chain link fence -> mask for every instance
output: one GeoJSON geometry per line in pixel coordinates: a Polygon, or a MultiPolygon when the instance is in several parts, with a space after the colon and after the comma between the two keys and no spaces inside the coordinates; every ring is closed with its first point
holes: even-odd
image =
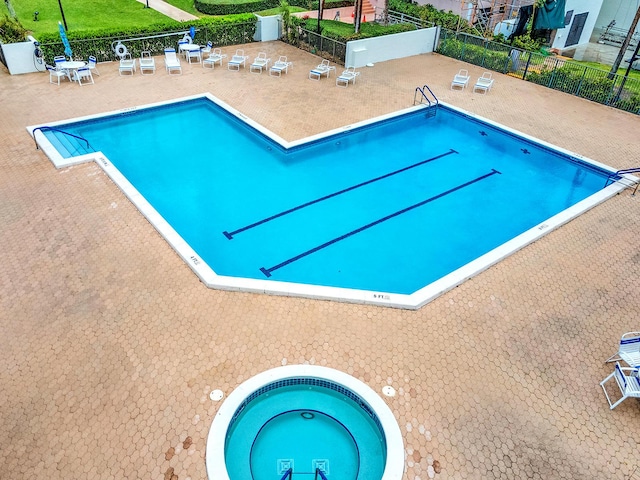
{"type": "Polygon", "coordinates": [[[298,47],[311,52],[336,63],[344,65],[346,60],[346,44],[310,31],[300,27],[298,29],[298,47]]]}
{"type": "Polygon", "coordinates": [[[437,53],[488,69],[515,77],[596,102],[636,114],[640,114],[640,79],[617,74],[612,76],[606,71],[584,65],[565,59],[521,50],[480,37],[441,29],[440,38],[437,53]]]}

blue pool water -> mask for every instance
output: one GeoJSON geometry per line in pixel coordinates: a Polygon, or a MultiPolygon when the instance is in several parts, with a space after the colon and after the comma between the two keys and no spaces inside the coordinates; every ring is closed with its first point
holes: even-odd
{"type": "MultiPolygon", "coordinates": [[[[95,149],[101,151],[218,275],[410,294],[510,240],[600,190],[609,172],[482,122],[441,105],[435,118],[420,110],[300,145],[288,150],[205,98],[66,125],[59,127],[86,138],[95,149]]],[[[55,133],[46,133],[54,141],[55,133]]]]}
{"type": "Polygon", "coordinates": [[[380,428],[373,420],[370,411],[365,410],[351,398],[329,388],[307,385],[293,385],[274,389],[262,394],[243,407],[228,430],[225,445],[225,460],[230,480],[278,480],[289,467],[293,468],[294,478],[314,478],[315,469],[319,468],[330,478],[340,478],[352,480],[367,480],[380,479],[385,468],[386,456],[386,444],[380,428]]]}

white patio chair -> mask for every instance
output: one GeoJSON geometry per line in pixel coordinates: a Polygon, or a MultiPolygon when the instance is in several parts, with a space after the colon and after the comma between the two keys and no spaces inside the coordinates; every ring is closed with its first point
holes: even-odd
{"type": "Polygon", "coordinates": [[[336,79],[336,86],[347,87],[350,82],[355,84],[355,78],[361,73],[356,71],[354,67],[347,67],[336,79]]]}
{"type": "Polygon", "coordinates": [[[53,79],[57,79],[57,84],[59,87],[60,83],[60,78],[63,77],[67,77],[67,72],[62,69],[58,69],[48,64],[46,64],[46,68],[49,72],[50,76],[50,83],[54,83],[53,79]]]}
{"type": "Polygon", "coordinates": [[[228,70],[239,70],[240,66],[245,67],[246,65],[246,61],[249,57],[244,55],[244,51],[242,49],[238,49],[236,52],[228,62],[228,70]]]}
{"type": "Polygon", "coordinates": [[[209,54],[207,58],[203,60],[202,64],[203,68],[209,66],[213,69],[217,62],[221,67],[223,59],[227,57],[227,55],[222,53],[220,48],[214,48],[209,54]]]}
{"type": "Polygon", "coordinates": [[[54,62],[56,70],[63,71],[69,80],[71,81],[71,75],[69,69],[62,68],[58,65],[62,63],[62,62],[66,62],[67,60],[65,56],[60,55],[54,57],[54,62]]]}
{"type": "Polygon", "coordinates": [[[627,332],[622,335],[618,350],[615,354],[608,358],[605,363],[622,360],[630,367],[635,368],[640,368],[640,332],[627,332]]]}
{"type": "Polygon", "coordinates": [[[165,66],[168,73],[176,72],[179,74],[182,74],[180,61],[176,54],[175,49],[171,48],[167,48],[164,50],[165,56],[165,66]]]}
{"type": "Polygon", "coordinates": [[[94,80],[90,68],[87,66],[78,69],[75,74],[75,78],[81,86],[85,83],[89,83],[94,84],[94,80]]]}
{"type": "Polygon", "coordinates": [[[263,68],[266,68],[270,62],[270,59],[266,57],[266,52],[259,52],[258,56],[254,60],[250,66],[250,72],[255,73],[262,73],[263,68]]]}
{"type": "Polygon", "coordinates": [[[194,50],[187,50],[187,59],[189,64],[191,64],[193,59],[199,63],[203,62],[202,61],[201,51],[198,49],[194,50]]]}
{"type": "Polygon", "coordinates": [[[121,57],[119,65],[119,74],[122,75],[127,72],[133,75],[136,69],[135,63],[136,65],[135,59],[132,58],[130,53],[126,53],[121,57]]]}
{"type": "Polygon", "coordinates": [[[462,91],[468,84],[470,77],[467,69],[461,69],[454,77],[451,84],[451,90],[459,86],[462,91]]]}
{"type": "Polygon", "coordinates": [[[208,41],[206,46],[205,47],[201,47],[201,52],[202,54],[206,54],[210,53],[213,47],[213,45],[211,41],[208,41]]]}
{"type": "Polygon", "coordinates": [[[150,51],[142,51],[141,56],[139,60],[139,65],[141,74],[144,75],[146,71],[149,74],[155,74],[155,60],[152,56],[150,51]]]}
{"type": "Polygon", "coordinates": [[[477,82],[474,86],[473,92],[475,93],[476,91],[486,93],[491,90],[494,80],[490,72],[484,72],[482,76],[478,78],[477,82]]]}
{"type": "Polygon", "coordinates": [[[323,75],[330,76],[330,72],[335,70],[335,66],[330,66],[329,60],[324,59],[317,67],[310,70],[309,75],[309,79],[319,80],[323,75]]]}
{"type": "Polygon", "coordinates": [[[100,75],[98,70],[97,67],[97,61],[96,57],[92,55],[88,57],[88,67],[91,71],[93,73],[100,75]]]}
{"type": "Polygon", "coordinates": [[[611,409],[613,409],[626,399],[631,397],[640,398],[640,380],[638,377],[638,370],[628,367],[621,367],[619,363],[616,362],[615,370],[600,383],[611,409]],[[621,396],[618,400],[612,403],[611,398],[606,388],[606,383],[612,379],[615,379],[615,383],[619,388],[621,396]],[[628,371],[628,375],[624,373],[628,371]]]}
{"type": "Polygon", "coordinates": [[[291,67],[293,62],[287,61],[287,56],[280,56],[278,60],[272,65],[269,72],[271,76],[276,76],[280,77],[283,72],[288,74],[288,68],[291,67]]]}

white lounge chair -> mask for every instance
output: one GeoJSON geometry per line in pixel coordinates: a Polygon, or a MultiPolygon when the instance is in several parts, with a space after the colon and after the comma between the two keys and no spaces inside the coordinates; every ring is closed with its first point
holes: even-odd
{"type": "Polygon", "coordinates": [[[615,370],[600,383],[611,409],[613,409],[628,397],[640,398],[640,380],[638,377],[638,370],[630,367],[621,367],[617,361],[616,363],[615,370]],[[615,382],[619,389],[621,396],[617,401],[613,402],[606,388],[606,383],[612,379],[615,379],[615,382]],[[626,371],[630,374],[625,374],[626,371]]]}
{"type": "Polygon", "coordinates": [[[236,52],[228,62],[228,70],[239,70],[240,66],[245,67],[246,65],[246,61],[249,57],[244,55],[244,51],[242,49],[238,49],[236,52]]]}
{"type": "Polygon", "coordinates": [[[127,53],[121,57],[119,67],[119,74],[122,75],[128,71],[132,76],[136,69],[135,63],[136,65],[135,59],[132,58],[130,53],[127,53]]]}
{"type": "Polygon", "coordinates": [[[482,76],[478,78],[477,82],[474,86],[473,92],[475,93],[476,91],[486,93],[492,88],[494,81],[490,72],[484,72],[482,76]]]}
{"type": "Polygon", "coordinates": [[[222,60],[228,56],[222,53],[220,48],[214,48],[206,59],[203,60],[202,64],[203,68],[209,66],[213,69],[217,63],[222,66],[222,60]]]}
{"type": "Polygon", "coordinates": [[[178,74],[182,74],[180,61],[176,54],[175,49],[171,48],[167,48],[164,50],[165,56],[165,63],[166,71],[170,74],[173,72],[177,72],[178,74]]]}
{"type": "Polygon", "coordinates": [[[269,72],[271,76],[276,76],[280,77],[283,72],[288,74],[288,68],[292,66],[292,62],[287,61],[287,56],[280,56],[278,60],[272,65],[269,72]]]}
{"type": "Polygon", "coordinates": [[[151,74],[155,74],[155,59],[151,55],[151,51],[143,51],[140,58],[139,62],[140,72],[144,75],[146,71],[151,74]]]}
{"type": "Polygon", "coordinates": [[[627,332],[622,335],[619,346],[618,351],[608,359],[607,359],[605,363],[622,360],[630,367],[635,368],[640,368],[640,332],[627,332]]]}
{"type": "Polygon", "coordinates": [[[338,86],[347,87],[350,82],[355,84],[355,78],[361,73],[356,71],[354,67],[347,67],[336,79],[336,85],[338,86]]]}
{"type": "Polygon", "coordinates": [[[93,73],[100,75],[98,70],[97,67],[97,60],[95,56],[89,56],[88,59],[88,67],[91,71],[93,73]]]}
{"type": "Polygon", "coordinates": [[[262,73],[263,68],[266,68],[270,62],[270,59],[266,57],[266,53],[261,51],[254,60],[250,66],[250,72],[255,73],[262,73]]]}
{"type": "Polygon", "coordinates": [[[461,69],[454,77],[451,86],[451,90],[459,86],[462,91],[468,84],[470,77],[466,69],[461,69]]]}
{"type": "Polygon", "coordinates": [[[68,76],[67,72],[63,69],[58,69],[55,67],[48,64],[46,64],[46,68],[49,72],[50,76],[50,83],[54,83],[53,78],[57,79],[57,84],[59,87],[60,83],[60,78],[62,77],[66,77],[68,76]]]}
{"type": "Polygon", "coordinates": [[[335,71],[336,67],[334,66],[330,66],[329,61],[325,59],[316,67],[312,69],[309,73],[309,79],[319,80],[323,75],[330,76],[330,71],[335,71]]]}
{"type": "Polygon", "coordinates": [[[81,86],[85,83],[89,83],[94,84],[94,80],[91,71],[88,66],[77,69],[75,73],[75,78],[81,86]]]}

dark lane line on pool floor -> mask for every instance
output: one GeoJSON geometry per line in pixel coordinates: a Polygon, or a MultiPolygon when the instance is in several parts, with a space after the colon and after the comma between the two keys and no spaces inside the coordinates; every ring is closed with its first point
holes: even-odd
{"type": "Polygon", "coordinates": [[[278,218],[309,206],[367,185],[428,163],[433,161],[458,152],[450,148],[450,151],[422,161],[417,163],[372,179],[333,193],[324,196],[289,209],[274,215],[270,216],[246,226],[231,232],[225,231],[223,233],[229,240],[233,240],[233,236],[278,218]]]}
{"type": "Polygon", "coordinates": [[[457,191],[483,180],[496,174],[502,173],[492,168],[491,172],[459,185],[432,197],[381,218],[377,220],[345,234],[328,241],[318,246],[306,251],[279,264],[270,268],[261,267],[260,270],[267,278],[271,277],[271,273],[276,270],[288,265],[309,255],[347,238],[361,232],[395,217],[403,214],[457,191]]]}

